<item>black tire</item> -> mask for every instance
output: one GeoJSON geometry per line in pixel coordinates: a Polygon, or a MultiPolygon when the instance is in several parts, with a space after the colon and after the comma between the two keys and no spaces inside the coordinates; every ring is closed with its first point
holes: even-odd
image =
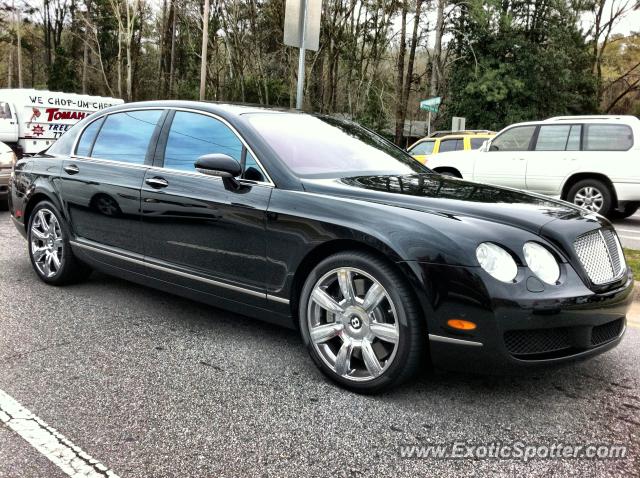
{"type": "Polygon", "coordinates": [[[609,218],[613,210],[614,200],[611,189],[602,181],[595,179],[585,179],[578,182],[571,187],[567,195],[567,201],[594,211],[609,218]],[[589,188],[596,191],[602,196],[601,205],[597,211],[588,204],[585,204],[579,197],[579,193],[582,193],[589,188]]]}
{"type": "Polygon", "coordinates": [[[75,257],[69,243],[70,233],[69,228],[54,204],[48,201],[42,201],[35,206],[30,215],[27,233],[27,239],[29,255],[33,268],[40,279],[48,284],[58,286],[77,282],[86,279],[91,273],[90,267],[75,257]],[[44,216],[49,218],[53,215],[59,226],[59,237],[61,240],[59,244],[56,248],[60,254],[60,266],[56,268],[55,272],[50,270],[51,275],[47,275],[36,262],[34,247],[34,240],[41,244],[45,242],[34,237],[35,233],[33,227],[39,217],[41,212],[44,216]]]}
{"type": "Polygon", "coordinates": [[[444,176],[452,177],[457,178],[462,178],[461,174],[458,172],[454,170],[450,169],[445,169],[443,170],[436,170],[438,173],[444,176]]]}
{"type": "Polygon", "coordinates": [[[640,203],[635,202],[631,203],[626,203],[623,208],[612,211],[611,215],[613,219],[624,219],[629,217],[633,215],[637,212],[640,207],[640,203]]]}
{"type": "MultiPolygon", "coordinates": [[[[411,378],[423,363],[427,347],[425,323],[421,309],[406,279],[387,261],[375,255],[363,252],[354,251],[337,253],[325,259],[313,269],[307,278],[301,293],[298,315],[300,328],[303,340],[314,362],[327,377],[347,389],[361,393],[375,393],[395,386],[411,378]],[[380,374],[363,381],[357,381],[338,374],[322,357],[311,340],[308,312],[310,308],[310,298],[318,281],[337,269],[346,267],[362,271],[374,278],[384,288],[385,298],[368,317],[374,323],[372,316],[379,313],[385,303],[388,311],[395,310],[395,322],[398,338],[395,348],[395,354],[388,357],[380,374]]],[[[353,371],[353,358],[356,352],[352,352],[348,370],[353,371]]],[[[330,340],[337,340],[338,346],[344,340],[341,335],[330,340]]],[[[364,363],[362,346],[360,352],[360,363],[364,363]]],[[[375,355],[379,356],[380,345],[374,343],[377,347],[375,355]]],[[[357,273],[352,271],[353,277],[357,277],[357,273]]],[[[357,286],[355,279],[352,283],[357,286]]]]}

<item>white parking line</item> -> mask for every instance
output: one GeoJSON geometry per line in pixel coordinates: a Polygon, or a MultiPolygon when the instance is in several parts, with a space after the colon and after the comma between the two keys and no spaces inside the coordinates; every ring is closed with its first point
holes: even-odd
{"type": "Polygon", "coordinates": [[[87,477],[96,478],[119,478],[114,472],[87,454],[58,432],[21,405],[14,399],[0,389],[0,421],[20,436],[69,476],[73,478],[87,477]]]}

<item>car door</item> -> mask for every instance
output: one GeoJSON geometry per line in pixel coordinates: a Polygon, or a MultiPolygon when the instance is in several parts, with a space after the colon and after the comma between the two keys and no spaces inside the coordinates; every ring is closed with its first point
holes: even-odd
{"type": "Polygon", "coordinates": [[[526,183],[526,188],[531,191],[554,196],[560,196],[563,182],[578,166],[578,158],[580,154],[582,125],[578,124],[552,124],[548,125],[541,125],[536,136],[534,151],[527,162],[526,183]]]}
{"type": "Polygon", "coordinates": [[[122,254],[142,259],[143,253],[140,209],[141,189],[145,174],[153,159],[153,151],[166,111],[162,109],[117,112],[100,118],[88,125],[79,138],[75,151],[70,158],[63,161],[60,184],[61,197],[75,237],[80,244],[113,253],[109,254],[93,251],[101,261],[121,266],[123,259],[116,258],[122,254]]]}
{"type": "Polygon", "coordinates": [[[510,128],[493,138],[489,151],[478,154],[474,166],[473,180],[480,182],[522,189],[526,188],[526,176],[527,162],[531,154],[531,147],[536,129],[536,125],[523,125],[510,128]]]}
{"type": "Polygon", "coordinates": [[[222,119],[204,113],[178,110],[170,114],[157,149],[155,167],[147,171],[142,189],[142,226],[147,264],[161,280],[225,298],[259,306],[264,305],[265,299],[266,242],[265,237],[266,212],[273,187],[267,175],[238,134],[222,119]],[[199,156],[214,153],[227,154],[243,164],[243,177],[238,182],[239,188],[228,187],[221,178],[202,174],[193,167],[199,156]]]}

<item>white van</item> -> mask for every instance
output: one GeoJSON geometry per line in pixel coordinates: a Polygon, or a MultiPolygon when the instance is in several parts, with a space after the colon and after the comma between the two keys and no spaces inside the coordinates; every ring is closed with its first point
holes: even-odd
{"type": "Polygon", "coordinates": [[[114,105],[123,103],[123,100],[114,98],[53,92],[31,89],[0,89],[0,141],[6,143],[20,156],[24,154],[32,154],[42,151],[48,147],[69,128],[88,115],[101,109],[114,105]]]}
{"type": "Polygon", "coordinates": [[[475,181],[527,190],[567,200],[592,211],[611,217],[627,217],[635,213],[640,205],[640,120],[633,116],[600,115],[596,116],[569,116],[555,117],[539,122],[518,123],[505,128],[476,151],[443,153],[435,156],[429,161],[429,167],[438,172],[475,181]]]}

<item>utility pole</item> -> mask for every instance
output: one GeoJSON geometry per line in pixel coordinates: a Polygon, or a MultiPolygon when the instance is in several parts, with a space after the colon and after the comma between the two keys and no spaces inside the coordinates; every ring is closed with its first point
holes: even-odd
{"type": "Polygon", "coordinates": [[[205,99],[205,92],[207,72],[207,58],[208,36],[209,8],[209,0],[205,0],[204,6],[203,19],[202,47],[201,58],[200,87],[199,98],[201,101],[205,99]]]}
{"type": "Polygon", "coordinates": [[[296,100],[296,109],[301,110],[303,105],[304,84],[305,70],[305,40],[307,17],[307,0],[301,0],[301,7],[302,10],[301,15],[302,21],[301,28],[301,32],[299,54],[298,77],[296,100]]]}

